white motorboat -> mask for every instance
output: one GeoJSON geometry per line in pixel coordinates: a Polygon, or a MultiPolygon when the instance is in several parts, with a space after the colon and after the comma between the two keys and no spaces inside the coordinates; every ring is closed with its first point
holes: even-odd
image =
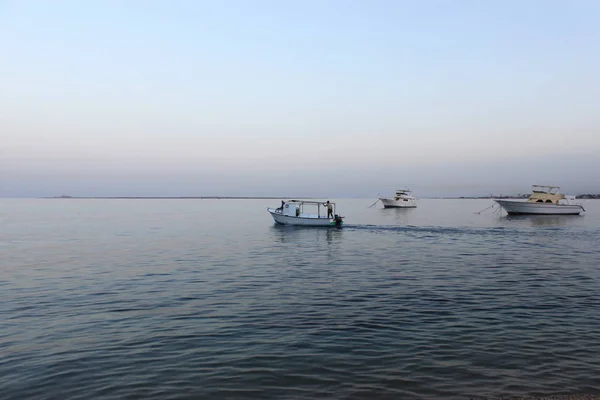
{"type": "Polygon", "coordinates": [[[574,200],[574,196],[566,196],[559,192],[560,187],[550,186],[533,185],[532,193],[526,201],[512,200],[494,200],[510,215],[578,215],[586,210],[580,204],[571,204],[569,200],[574,200]]]}
{"type": "Polygon", "coordinates": [[[267,210],[271,215],[277,224],[286,225],[322,227],[341,227],[343,224],[343,218],[335,213],[335,203],[316,201],[291,200],[287,202],[282,202],[282,206],[278,208],[268,208],[267,210]],[[311,209],[317,213],[310,213],[311,209]],[[328,212],[330,207],[331,213],[328,212]]]}
{"type": "Polygon", "coordinates": [[[384,208],[417,208],[416,198],[411,195],[412,193],[408,188],[403,190],[396,190],[394,198],[378,198],[382,203],[384,208]]]}

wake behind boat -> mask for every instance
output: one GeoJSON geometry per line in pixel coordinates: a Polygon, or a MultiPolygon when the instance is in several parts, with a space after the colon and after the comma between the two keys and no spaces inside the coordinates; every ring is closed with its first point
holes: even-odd
{"type": "Polygon", "coordinates": [[[568,197],[559,192],[560,187],[550,186],[533,185],[533,190],[527,201],[509,200],[494,200],[510,215],[578,215],[586,210],[580,204],[570,204],[569,200],[574,199],[573,195],[568,197]]]}
{"type": "Polygon", "coordinates": [[[291,200],[288,203],[282,202],[282,206],[278,208],[266,208],[277,224],[286,225],[302,226],[323,227],[341,227],[343,224],[343,218],[335,213],[335,203],[315,201],[291,200]],[[310,213],[311,209],[317,213],[310,213]]]}

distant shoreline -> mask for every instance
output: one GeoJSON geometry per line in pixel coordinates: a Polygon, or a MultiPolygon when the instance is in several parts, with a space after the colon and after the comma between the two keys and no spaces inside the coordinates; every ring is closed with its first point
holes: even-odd
{"type": "MultiPolygon", "coordinates": [[[[507,196],[470,196],[448,197],[432,197],[435,199],[493,199],[529,199],[529,194],[525,195],[507,196]]],[[[600,194],[583,194],[574,196],[577,199],[600,199],[600,194]]]]}
{"type": "Polygon", "coordinates": [[[491,199],[489,200],[498,199],[525,199],[529,197],[527,196],[453,196],[449,197],[441,196],[439,197],[431,197],[431,199],[491,199]]]}
{"type": "MultiPolygon", "coordinates": [[[[277,199],[284,200],[297,199],[301,200],[321,198],[322,197],[303,197],[273,196],[256,197],[250,196],[94,196],[88,197],[66,196],[55,196],[51,197],[42,197],[42,199],[104,199],[137,200],[146,199],[169,200],[179,199],[184,200],[212,200],[216,199],[223,200],[270,200],[277,199]]],[[[421,199],[475,199],[484,200],[505,199],[527,199],[529,195],[524,195],[520,196],[478,196],[426,197],[421,199]]],[[[575,199],[600,199],[600,194],[584,194],[582,195],[577,195],[575,199]]]]}
{"type": "Polygon", "coordinates": [[[41,197],[44,199],[245,199],[243,200],[252,199],[281,199],[285,200],[294,199],[312,199],[315,197],[289,197],[285,196],[281,197],[273,197],[269,196],[265,197],[230,196],[97,196],[87,197],[65,196],[56,196],[54,197],[41,197]]]}

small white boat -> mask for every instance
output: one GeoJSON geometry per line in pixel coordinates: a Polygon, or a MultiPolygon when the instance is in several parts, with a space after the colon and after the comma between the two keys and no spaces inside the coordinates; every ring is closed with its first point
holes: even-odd
{"type": "Polygon", "coordinates": [[[286,225],[322,227],[341,227],[343,224],[343,218],[335,213],[335,203],[314,201],[291,200],[287,202],[282,202],[282,206],[276,209],[272,208],[267,209],[277,224],[286,225]],[[331,207],[332,212],[328,216],[328,208],[331,207]],[[311,207],[317,213],[309,213],[311,207]]]}
{"type": "Polygon", "coordinates": [[[378,198],[382,203],[384,208],[417,208],[416,198],[411,195],[412,193],[408,188],[403,190],[396,190],[394,198],[378,198]]]}
{"type": "Polygon", "coordinates": [[[550,186],[533,185],[532,193],[526,201],[512,200],[494,200],[510,215],[578,215],[586,210],[580,204],[571,204],[569,200],[574,200],[574,196],[566,196],[559,192],[560,187],[550,186]]]}

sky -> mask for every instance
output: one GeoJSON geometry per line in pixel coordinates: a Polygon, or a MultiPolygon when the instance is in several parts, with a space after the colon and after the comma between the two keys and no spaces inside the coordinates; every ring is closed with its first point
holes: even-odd
{"type": "Polygon", "coordinates": [[[256,0],[0,1],[0,197],[77,196],[266,196],[373,197],[409,185],[417,197],[525,193],[535,184],[560,185],[566,193],[600,193],[600,74],[600,2],[593,0],[457,0],[306,0],[299,2],[256,0]]]}

